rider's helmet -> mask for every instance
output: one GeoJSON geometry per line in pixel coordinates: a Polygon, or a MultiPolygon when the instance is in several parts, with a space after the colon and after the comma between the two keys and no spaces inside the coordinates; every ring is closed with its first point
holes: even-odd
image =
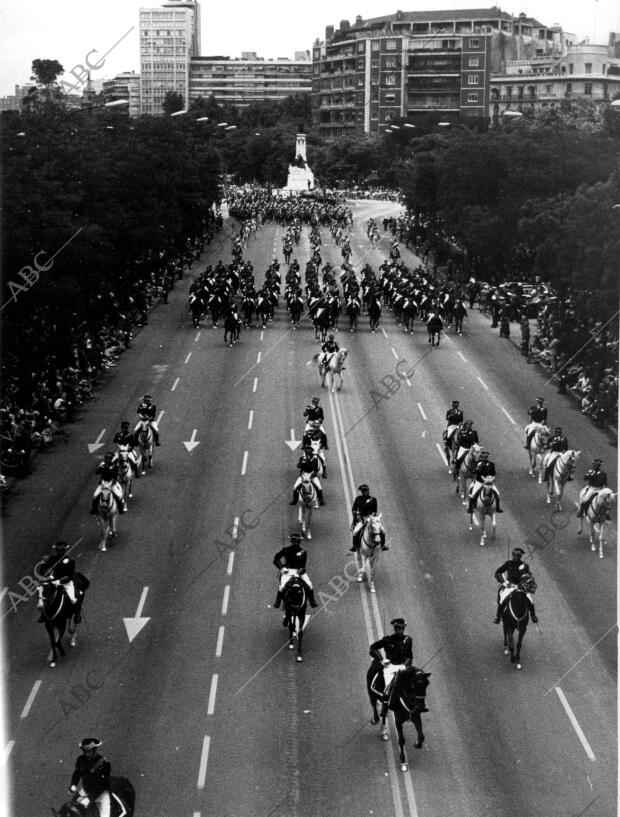
{"type": "Polygon", "coordinates": [[[460,401],[456,400],[453,400],[452,402],[452,406],[458,406],[460,405],[460,401]]]}
{"type": "Polygon", "coordinates": [[[317,406],[320,401],[321,400],[317,397],[313,397],[311,402],[317,406]]]}
{"type": "Polygon", "coordinates": [[[108,461],[109,460],[113,459],[114,455],[112,452],[106,452],[104,455],[104,460],[108,461]]]}
{"type": "Polygon", "coordinates": [[[80,749],[85,752],[93,750],[98,748],[102,745],[102,741],[95,738],[90,737],[82,740],[79,745],[80,749]]]}
{"type": "Polygon", "coordinates": [[[121,428],[128,428],[130,425],[131,424],[127,421],[122,421],[120,425],[121,425],[121,428]]]}
{"type": "Polygon", "coordinates": [[[358,486],[358,490],[364,492],[368,492],[369,490],[369,486],[366,484],[362,484],[358,486]]]}
{"type": "Polygon", "coordinates": [[[554,430],[554,433],[557,434],[561,434],[563,430],[563,428],[559,426],[556,426],[554,430]]]}
{"type": "Polygon", "coordinates": [[[66,542],[62,541],[57,541],[52,547],[53,551],[63,552],[67,551],[69,549],[69,545],[66,542]]]}
{"type": "Polygon", "coordinates": [[[515,558],[520,558],[525,553],[524,549],[520,548],[521,547],[517,547],[512,550],[512,556],[515,558]]]}
{"type": "Polygon", "coordinates": [[[306,452],[312,452],[312,450],[313,450],[311,445],[307,444],[308,445],[303,446],[303,451],[306,452]]]}
{"type": "Polygon", "coordinates": [[[541,397],[537,397],[536,400],[537,403],[542,404],[545,402],[545,398],[541,397]]]}
{"type": "Polygon", "coordinates": [[[143,400],[145,401],[149,401],[152,399],[150,394],[146,394],[143,396],[143,400]]]}
{"type": "Polygon", "coordinates": [[[298,532],[294,532],[289,534],[289,538],[293,543],[302,541],[301,540],[301,536],[298,532]]]}
{"type": "Polygon", "coordinates": [[[596,467],[597,466],[602,464],[602,460],[600,458],[596,458],[592,460],[592,465],[596,467]]]}
{"type": "Polygon", "coordinates": [[[479,453],[480,457],[487,456],[489,456],[489,452],[488,450],[483,448],[484,449],[481,449],[479,453]]]}
{"type": "Polygon", "coordinates": [[[463,422],[463,427],[466,428],[471,428],[472,424],[473,426],[473,421],[469,420],[467,420],[463,422]]]}
{"type": "Polygon", "coordinates": [[[404,618],[400,617],[394,619],[390,622],[393,627],[396,628],[404,629],[406,626],[406,622],[404,618]]]}
{"type": "Polygon", "coordinates": [[[334,340],[335,337],[334,334],[329,334],[329,338],[330,340],[334,340]]]}

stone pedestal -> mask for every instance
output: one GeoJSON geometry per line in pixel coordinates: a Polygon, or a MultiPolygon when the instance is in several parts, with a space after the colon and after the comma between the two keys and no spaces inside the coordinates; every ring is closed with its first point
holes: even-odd
{"type": "Polygon", "coordinates": [[[283,191],[293,194],[313,190],[315,186],[314,176],[310,168],[307,163],[306,154],[306,138],[305,134],[297,134],[296,139],[295,154],[296,158],[295,163],[289,165],[287,184],[283,191]]]}

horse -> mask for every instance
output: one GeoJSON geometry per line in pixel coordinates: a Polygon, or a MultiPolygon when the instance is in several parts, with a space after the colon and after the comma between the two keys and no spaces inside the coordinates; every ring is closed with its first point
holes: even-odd
{"type": "Polygon", "coordinates": [[[321,387],[327,386],[325,382],[328,374],[331,376],[331,390],[333,394],[335,390],[335,382],[336,374],[339,378],[338,391],[342,388],[343,381],[342,372],[344,369],[344,364],[349,350],[343,348],[329,358],[327,365],[318,361],[323,353],[318,353],[312,357],[311,363],[318,364],[321,377],[321,387]]]}
{"type": "Polygon", "coordinates": [[[378,327],[381,315],[381,306],[380,301],[376,298],[372,298],[369,302],[368,307],[369,323],[371,331],[374,333],[378,327]]]}
{"type": "Polygon", "coordinates": [[[314,508],[318,508],[317,496],[315,487],[308,474],[303,474],[301,483],[299,487],[298,512],[298,521],[300,526],[302,538],[312,539],[311,528],[312,513],[314,508]]]}
{"type": "Polygon", "coordinates": [[[444,431],[442,437],[445,453],[449,468],[447,473],[452,473],[455,480],[456,480],[456,473],[450,466],[451,454],[454,461],[456,452],[453,452],[453,446],[457,432],[460,428],[460,424],[450,424],[444,431]]]}
{"type": "Polygon", "coordinates": [[[402,308],[402,315],[405,325],[405,332],[413,333],[414,322],[418,312],[418,308],[416,302],[411,298],[406,298],[403,303],[402,308]]]}
{"type": "Polygon", "coordinates": [[[241,322],[235,312],[230,311],[225,315],[224,322],[224,343],[226,343],[228,338],[230,347],[239,340],[240,334],[241,322]]]}
{"type": "Polygon", "coordinates": [[[269,297],[262,294],[258,296],[256,304],[257,319],[261,320],[263,329],[267,328],[267,322],[272,320],[274,312],[274,307],[269,297]]]}
{"type": "Polygon", "coordinates": [[[405,740],[403,730],[404,723],[411,720],[417,732],[417,741],[414,745],[418,749],[422,748],[425,738],[422,728],[421,713],[427,711],[425,704],[425,694],[431,673],[427,673],[413,666],[400,671],[395,676],[388,702],[384,702],[385,683],[382,664],[374,659],[366,675],[367,690],[373,713],[370,723],[374,725],[381,721],[381,738],[385,741],[390,740],[386,722],[388,708],[393,711],[398,738],[400,767],[403,772],[409,770],[405,753],[405,740]],[[377,701],[382,703],[381,714],[377,710],[377,701]]]}
{"type": "Polygon", "coordinates": [[[428,336],[428,342],[432,344],[432,347],[440,346],[441,332],[443,328],[443,322],[437,313],[430,313],[426,321],[428,336]],[[437,338],[437,343],[435,343],[435,338],[437,338]]]}
{"type": "Polygon", "coordinates": [[[288,307],[290,314],[291,325],[295,329],[297,329],[299,325],[303,311],[303,301],[299,296],[295,295],[289,300],[288,307]]]}
{"type": "Polygon", "coordinates": [[[249,329],[252,324],[252,317],[255,310],[256,312],[256,305],[254,299],[247,295],[245,295],[241,302],[240,308],[243,315],[243,322],[244,328],[249,329]]]}
{"type": "Polygon", "coordinates": [[[544,470],[547,487],[547,504],[551,504],[551,497],[555,494],[556,498],[555,507],[556,511],[561,511],[561,501],[563,494],[564,486],[575,471],[577,460],[582,452],[569,449],[569,450],[559,453],[553,461],[551,456],[556,452],[547,452],[544,456],[542,462],[542,466],[544,470]]]}
{"type": "Polygon", "coordinates": [[[314,330],[315,330],[315,339],[324,342],[331,324],[330,325],[331,320],[329,308],[326,306],[317,308],[312,318],[314,330]]]}
{"type": "Polygon", "coordinates": [[[530,464],[529,475],[535,478],[538,469],[538,483],[542,484],[543,479],[542,460],[545,447],[550,435],[550,428],[543,424],[536,424],[535,430],[530,439],[528,447],[528,453],[530,464]]]}
{"type": "Polygon", "coordinates": [[[496,516],[495,507],[497,498],[493,489],[493,477],[487,477],[481,489],[476,498],[473,512],[470,516],[469,530],[472,531],[474,526],[481,528],[480,546],[485,545],[487,535],[486,530],[486,519],[490,518],[492,527],[491,538],[494,541],[496,534],[496,516]]]}
{"type": "Polygon", "coordinates": [[[138,444],[142,466],[142,475],[146,475],[146,467],[152,468],[152,464],[154,448],[154,436],[148,418],[143,418],[138,425],[137,435],[138,444]]]}
{"type": "Polygon", "coordinates": [[[520,656],[523,638],[527,629],[530,614],[529,605],[525,590],[519,585],[511,594],[502,614],[502,618],[504,642],[504,655],[510,654],[510,660],[512,664],[516,664],[516,669],[521,670],[520,656]],[[515,648],[514,637],[515,630],[518,630],[518,638],[515,648]]]}
{"type": "Polygon", "coordinates": [[[204,308],[204,303],[200,295],[192,293],[189,299],[189,308],[191,312],[193,325],[195,328],[199,328],[202,315],[204,308]]]}
{"type": "Polygon", "coordinates": [[[360,544],[359,553],[361,565],[357,575],[357,582],[361,582],[366,578],[371,593],[376,593],[373,575],[375,564],[381,552],[382,538],[384,531],[381,514],[372,514],[363,527],[360,536],[360,544]]]}
{"type": "Polygon", "coordinates": [[[118,513],[116,499],[112,491],[112,481],[101,481],[101,491],[96,499],[97,517],[101,528],[102,536],[99,545],[99,550],[103,551],[107,550],[106,543],[108,537],[112,538],[116,538],[116,520],[118,513]]]}
{"type": "Polygon", "coordinates": [[[455,473],[455,478],[457,482],[456,493],[460,495],[462,505],[468,505],[465,496],[474,478],[474,470],[478,460],[481,448],[479,444],[475,443],[466,453],[460,463],[457,470],[456,460],[453,469],[455,473]]]}
{"type": "Polygon", "coordinates": [[[349,297],[346,307],[346,311],[349,319],[349,325],[351,333],[357,329],[358,318],[361,306],[358,298],[349,297]]]}
{"type": "MultiPolygon", "coordinates": [[[[596,549],[595,535],[598,540],[599,557],[603,559],[603,547],[606,543],[605,536],[605,528],[609,512],[610,512],[615,495],[611,488],[601,488],[594,496],[588,506],[585,516],[589,524],[589,539],[592,551],[595,553],[596,549]]],[[[583,532],[583,517],[581,517],[578,535],[583,532]]]]}
{"type": "MultiPolygon", "coordinates": [[[[133,817],[135,806],[135,789],[126,777],[109,776],[110,812],[111,817],[133,817]]],[[[99,811],[96,803],[85,796],[80,796],[76,793],[71,800],[67,801],[57,810],[52,807],[51,811],[55,817],[98,817],[99,811]]]]}
{"type": "Polygon", "coordinates": [[[39,600],[37,606],[41,609],[43,622],[49,637],[52,650],[52,655],[49,666],[55,668],[59,653],[63,658],[66,654],[62,645],[62,641],[67,625],[69,630],[71,647],[76,646],[77,640],[75,633],[77,625],[81,619],[80,614],[84,595],[90,583],[88,579],[81,573],[75,573],[73,579],[75,591],[82,596],[73,604],[63,586],[51,581],[42,582],[38,588],[39,600]]]}
{"type": "Polygon", "coordinates": [[[123,491],[123,505],[125,512],[127,509],[127,499],[132,497],[132,483],[134,471],[132,461],[129,459],[130,447],[124,444],[119,446],[116,459],[117,459],[119,471],[119,483],[123,491]]]}
{"type": "Polygon", "coordinates": [[[289,630],[289,649],[294,649],[293,638],[297,636],[297,662],[303,661],[302,652],[302,642],[305,623],[307,602],[308,602],[305,584],[296,571],[286,584],[282,592],[282,598],[285,615],[285,622],[287,622],[289,630]]]}

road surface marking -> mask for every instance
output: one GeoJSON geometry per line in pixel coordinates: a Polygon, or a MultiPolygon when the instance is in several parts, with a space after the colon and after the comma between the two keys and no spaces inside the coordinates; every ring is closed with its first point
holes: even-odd
{"type": "Polygon", "coordinates": [[[459,351],[458,353],[461,358],[464,362],[467,362],[467,360],[461,352],[459,351]]]}
{"type": "Polygon", "coordinates": [[[234,520],[233,525],[232,539],[236,541],[237,535],[239,522],[239,518],[237,515],[234,520]]]}
{"type": "Polygon", "coordinates": [[[391,347],[391,350],[393,354],[397,361],[398,359],[399,361],[399,357],[397,353],[393,347],[391,347]]]}
{"type": "Polygon", "coordinates": [[[444,452],[441,447],[438,443],[435,443],[435,444],[440,455],[447,468],[449,464],[447,460],[444,452]]]}
{"type": "Polygon", "coordinates": [[[488,390],[488,387],[480,377],[478,376],[477,378],[478,380],[485,389],[486,390],[488,390]]]}
{"type": "Polygon", "coordinates": [[[8,592],[9,588],[8,586],[5,586],[0,593],[0,601],[1,601],[5,594],[8,592]]]}
{"type": "Polygon", "coordinates": [[[194,342],[197,342],[201,334],[201,331],[199,331],[196,336],[194,342]]]}
{"type": "Polygon", "coordinates": [[[159,426],[160,423],[163,416],[165,412],[165,410],[162,410],[159,415],[157,419],[157,425],[159,426]]]}
{"type": "Polygon", "coordinates": [[[253,416],[254,412],[255,411],[251,410],[249,416],[248,426],[248,430],[250,430],[252,428],[253,420],[253,416]]]}
{"type": "Polygon", "coordinates": [[[241,472],[241,476],[244,476],[246,472],[247,466],[248,457],[248,453],[247,449],[244,453],[242,467],[241,472]]]}
{"type": "Polygon", "coordinates": [[[263,341],[264,337],[264,330],[261,330],[260,336],[260,340],[263,341]]]}
{"type": "Polygon", "coordinates": [[[232,575],[234,561],[235,553],[233,550],[229,555],[229,557],[227,569],[227,574],[228,576],[232,575]]]}
{"type": "Polygon", "coordinates": [[[203,743],[201,757],[199,771],[197,785],[198,789],[204,789],[205,785],[208,760],[210,741],[210,736],[206,735],[203,740],[203,743]]]}
{"type": "Polygon", "coordinates": [[[502,411],[512,424],[516,424],[515,422],[508,412],[503,408],[502,407],[502,411]]]}
{"type": "Polygon", "coordinates": [[[172,387],[171,386],[171,391],[175,391],[176,388],[181,378],[177,377],[172,387]]]}
{"type": "Polygon", "coordinates": [[[228,611],[228,607],[230,590],[230,585],[226,585],[224,591],[221,613],[222,616],[226,616],[228,611]]]}
{"type": "Polygon", "coordinates": [[[592,761],[596,761],[596,758],[573,712],[561,688],[556,686],[555,690],[581,743],[588,757],[592,761]]]}
{"type": "Polygon", "coordinates": [[[260,364],[262,355],[262,351],[259,351],[257,355],[257,365],[260,364]]]}
{"type": "Polygon", "coordinates": [[[185,364],[187,364],[190,358],[192,353],[190,352],[186,355],[185,364]]]}
{"type": "Polygon", "coordinates": [[[42,683],[42,680],[37,680],[34,684],[33,688],[30,693],[20,717],[23,719],[27,717],[29,713],[37,693],[42,683]]]}
{"type": "Polygon", "coordinates": [[[425,421],[428,419],[423,409],[422,405],[418,402],[417,405],[418,408],[422,417],[425,421]]]}
{"type": "Polygon", "coordinates": [[[381,330],[385,338],[387,339],[388,336],[384,328],[382,327],[381,326],[381,330]]]}
{"type": "Polygon", "coordinates": [[[212,677],[211,686],[209,696],[207,714],[211,716],[214,712],[215,706],[215,701],[217,689],[218,681],[218,674],[214,673],[212,677]]]}
{"type": "Polygon", "coordinates": [[[220,658],[222,654],[224,634],[225,628],[223,625],[218,628],[218,635],[216,649],[216,654],[215,652],[216,657],[220,658]]]}
{"type": "Polygon", "coordinates": [[[10,740],[7,744],[0,760],[1,765],[5,765],[7,763],[12,750],[16,740],[10,740]]]}
{"type": "Polygon", "coordinates": [[[254,378],[253,389],[253,393],[255,393],[257,389],[258,378],[256,377],[254,378]]]}

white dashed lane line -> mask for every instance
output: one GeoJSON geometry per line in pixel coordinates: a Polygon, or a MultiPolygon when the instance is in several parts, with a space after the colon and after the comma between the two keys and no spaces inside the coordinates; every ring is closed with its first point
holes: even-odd
{"type": "Polygon", "coordinates": [[[467,360],[463,354],[459,351],[458,353],[461,358],[464,362],[467,362],[467,360]]]}
{"type": "Polygon", "coordinates": [[[230,576],[232,575],[235,555],[235,554],[233,550],[229,555],[229,557],[227,569],[227,575],[230,576]]]}
{"type": "Polygon", "coordinates": [[[161,420],[165,412],[165,410],[162,410],[159,415],[157,421],[156,420],[158,427],[161,422],[161,420]]]}
{"type": "Polygon", "coordinates": [[[33,688],[30,693],[26,702],[23,710],[21,714],[21,718],[23,719],[27,717],[29,713],[37,693],[42,683],[42,680],[37,680],[34,684],[33,688]]]}
{"type": "Polygon", "coordinates": [[[259,351],[257,355],[257,365],[260,364],[262,355],[262,351],[259,351]]]}
{"type": "Polygon", "coordinates": [[[201,333],[201,331],[199,331],[196,336],[194,342],[197,342],[200,337],[201,333]]]}
{"type": "Polygon", "coordinates": [[[220,626],[218,630],[218,635],[215,655],[218,658],[220,658],[222,654],[224,636],[225,628],[224,626],[220,626]]]}
{"type": "Polygon", "coordinates": [[[192,353],[190,352],[189,351],[185,360],[185,363],[186,365],[191,357],[192,353]]]}
{"type": "Polygon", "coordinates": [[[242,467],[241,472],[241,476],[244,476],[246,473],[248,457],[248,452],[247,449],[244,453],[242,467]]]}
{"type": "Polygon", "coordinates": [[[181,378],[177,377],[172,387],[171,386],[171,391],[175,391],[176,388],[181,378]]]}
{"type": "Polygon", "coordinates": [[[477,378],[478,380],[484,388],[486,391],[489,388],[482,379],[478,376],[477,378]]]}
{"type": "Polygon", "coordinates": [[[258,379],[256,376],[254,379],[253,386],[253,390],[252,388],[253,393],[255,393],[257,389],[258,379]]]}
{"type": "Polygon", "coordinates": [[[206,776],[208,761],[210,742],[210,736],[206,735],[203,740],[202,750],[198,776],[197,787],[199,789],[204,789],[206,780],[206,776]]]}
{"type": "Polygon", "coordinates": [[[418,401],[417,406],[422,417],[425,421],[428,419],[423,409],[422,405],[421,405],[418,401]]]}
{"type": "Polygon", "coordinates": [[[252,428],[253,420],[253,416],[254,412],[255,411],[251,410],[249,416],[248,426],[248,430],[250,430],[252,428]]]}
{"type": "Polygon", "coordinates": [[[561,688],[556,686],[555,690],[582,745],[588,757],[591,761],[596,761],[596,757],[585,736],[561,688]]]}
{"type": "Polygon", "coordinates": [[[392,346],[391,349],[391,350],[396,360],[400,359],[396,351],[392,346]]]}
{"type": "Polygon", "coordinates": [[[514,420],[506,410],[502,407],[502,411],[508,419],[513,425],[516,425],[516,422],[514,420]]]}
{"type": "Polygon", "coordinates": [[[215,708],[215,702],[217,690],[218,680],[218,674],[214,673],[212,677],[210,690],[208,702],[207,715],[213,715],[215,708]]]}
{"type": "Polygon", "coordinates": [[[449,464],[447,460],[444,452],[441,447],[438,443],[435,443],[436,446],[441,458],[446,466],[447,468],[449,464]]]}
{"type": "Polygon", "coordinates": [[[221,613],[222,616],[226,616],[228,611],[228,607],[230,591],[230,585],[226,585],[224,591],[221,613]]]}
{"type": "Polygon", "coordinates": [[[387,339],[388,336],[384,328],[382,326],[381,330],[385,338],[387,339]]]}

